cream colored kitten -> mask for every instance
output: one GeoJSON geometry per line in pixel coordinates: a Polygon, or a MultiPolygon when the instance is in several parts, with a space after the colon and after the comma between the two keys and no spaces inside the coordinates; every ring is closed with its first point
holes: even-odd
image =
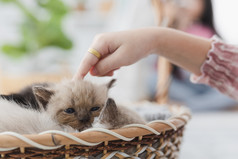
{"type": "Polygon", "coordinates": [[[86,81],[80,80],[82,81],[75,81],[67,80],[67,81],[57,84],[46,86],[47,87],[41,86],[37,86],[33,87],[33,91],[38,102],[41,108],[41,110],[46,112],[54,119],[59,122],[60,125],[68,125],[77,130],[80,131],[92,126],[95,117],[99,116],[100,113],[106,102],[108,98],[108,91],[111,87],[115,81],[115,80],[110,81],[107,85],[96,85],[86,81]]]}

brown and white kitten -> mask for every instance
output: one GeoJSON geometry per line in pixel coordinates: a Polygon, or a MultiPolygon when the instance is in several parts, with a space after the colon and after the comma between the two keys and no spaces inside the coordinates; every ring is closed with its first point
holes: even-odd
{"type": "Polygon", "coordinates": [[[33,92],[40,107],[41,111],[45,111],[54,119],[59,122],[60,125],[68,125],[75,129],[81,131],[92,126],[93,121],[94,123],[94,118],[99,116],[101,111],[106,103],[108,96],[108,91],[112,86],[115,80],[111,80],[108,84],[104,85],[96,85],[90,82],[81,80],[82,81],[74,81],[68,80],[58,84],[54,84],[46,86],[33,86],[33,92]]]}
{"type": "Polygon", "coordinates": [[[114,100],[110,98],[109,98],[105,106],[101,112],[100,115],[96,121],[94,122],[93,127],[99,127],[109,129],[113,129],[120,128],[126,125],[133,124],[146,124],[146,121],[134,111],[130,109],[123,106],[117,106],[114,100]]]}

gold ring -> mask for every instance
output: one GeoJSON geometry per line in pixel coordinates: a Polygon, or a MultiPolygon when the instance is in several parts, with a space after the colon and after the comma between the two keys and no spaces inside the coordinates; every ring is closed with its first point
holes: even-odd
{"type": "Polygon", "coordinates": [[[101,58],[101,54],[96,50],[92,48],[90,48],[89,47],[88,52],[94,55],[99,59],[101,58]]]}

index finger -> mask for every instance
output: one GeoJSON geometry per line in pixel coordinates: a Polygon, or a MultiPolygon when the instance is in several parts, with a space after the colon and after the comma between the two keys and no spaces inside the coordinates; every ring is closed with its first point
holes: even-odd
{"type": "Polygon", "coordinates": [[[79,80],[84,78],[90,70],[99,60],[97,57],[92,54],[88,53],[84,56],[84,57],[82,61],[79,66],[77,71],[73,78],[74,80],[77,79],[79,80]]]}

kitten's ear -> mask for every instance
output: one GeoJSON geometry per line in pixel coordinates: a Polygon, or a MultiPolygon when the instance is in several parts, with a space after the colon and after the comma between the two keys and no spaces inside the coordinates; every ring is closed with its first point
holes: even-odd
{"type": "Polygon", "coordinates": [[[47,105],[51,97],[54,93],[54,91],[48,88],[41,86],[35,86],[31,89],[33,89],[33,92],[37,100],[40,104],[41,105],[42,105],[45,110],[47,109],[47,105]]]}
{"type": "Polygon", "coordinates": [[[116,79],[113,79],[106,85],[109,90],[111,87],[113,87],[113,85],[116,81],[116,79]]]}
{"type": "Polygon", "coordinates": [[[107,102],[106,103],[106,110],[107,108],[110,112],[112,110],[113,112],[114,110],[117,111],[117,107],[115,102],[112,98],[108,98],[107,102]]]}

